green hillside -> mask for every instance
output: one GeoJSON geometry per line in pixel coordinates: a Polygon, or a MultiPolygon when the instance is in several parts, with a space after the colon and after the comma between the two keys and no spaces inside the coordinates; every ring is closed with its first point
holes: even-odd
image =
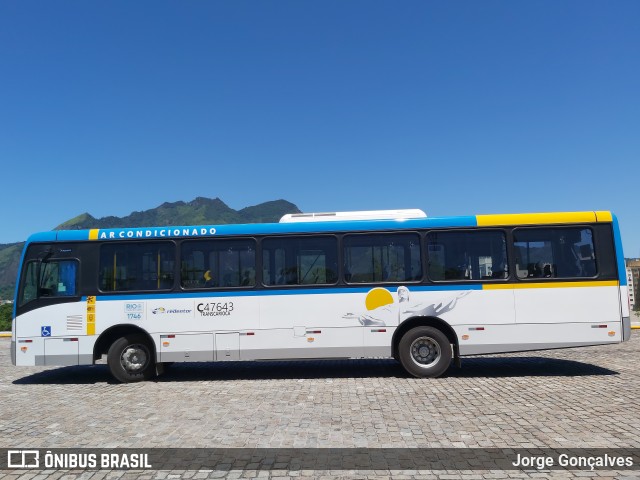
{"type": "MultiPolygon", "coordinates": [[[[257,223],[278,222],[281,216],[288,213],[301,213],[296,205],[285,200],[275,200],[237,210],[231,208],[218,198],[213,199],[199,197],[190,202],[181,202],[165,203],[155,208],[144,211],[135,211],[124,217],[109,216],[97,219],[88,213],[81,214],[54,228],[54,230],[70,230],[100,228],[144,227],[151,226],[186,225],[210,225],[240,223],[257,223]]],[[[13,298],[19,260],[24,243],[0,244],[0,299],[9,299],[13,298]]]]}
{"type": "Polygon", "coordinates": [[[212,199],[199,197],[190,202],[181,202],[165,203],[155,208],[144,211],[134,211],[130,215],[123,217],[110,216],[97,219],[88,213],[84,213],[57,226],[54,230],[73,229],[136,227],[179,225],[191,225],[276,222],[286,213],[296,213],[300,210],[293,204],[284,200],[271,201],[239,210],[235,210],[231,208],[218,198],[212,199]]]}
{"type": "Polygon", "coordinates": [[[15,243],[11,244],[0,244],[0,299],[12,299],[14,295],[15,280],[21,253],[24,243],[15,243]]]}

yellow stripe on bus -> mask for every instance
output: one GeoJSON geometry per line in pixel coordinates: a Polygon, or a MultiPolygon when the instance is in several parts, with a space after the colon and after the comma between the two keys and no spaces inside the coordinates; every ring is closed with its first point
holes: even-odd
{"type": "MultiPolygon", "coordinates": [[[[596,212],[591,211],[589,212],[567,212],[545,213],[517,214],[478,215],[476,217],[478,226],[493,226],[516,225],[558,224],[577,223],[590,223],[598,221],[598,217],[596,216],[596,212]]],[[[603,214],[606,212],[598,212],[603,214]]]]}
{"type": "Polygon", "coordinates": [[[89,240],[97,240],[98,238],[99,229],[91,229],[89,232],[89,240]]]}
{"type": "Polygon", "coordinates": [[[619,281],[578,281],[576,282],[535,282],[527,283],[529,282],[502,284],[483,284],[483,290],[515,289],[540,288],[568,288],[591,287],[619,287],[619,281]]]}
{"type": "Polygon", "coordinates": [[[86,303],[86,335],[95,335],[95,310],[96,296],[87,296],[86,303]]]}
{"type": "Polygon", "coordinates": [[[597,211],[595,212],[597,219],[598,222],[611,222],[613,221],[613,217],[610,211],[597,211]]]}

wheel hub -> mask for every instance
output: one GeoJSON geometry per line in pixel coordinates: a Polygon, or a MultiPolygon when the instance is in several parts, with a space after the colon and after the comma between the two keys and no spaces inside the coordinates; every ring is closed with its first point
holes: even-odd
{"type": "Polygon", "coordinates": [[[121,365],[128,371],[133,372],[142,370],[147,365],[148,357],[146,349],[141,345],[131,345],[124,350],[121,356],[121,365]]]}
{"type": "Polygon", "coordinates": [[[441,354],[440,348],[437,342],[433,339],[429,337],[420,337],[413,341],[410,348],[412,361],[420,367],[425,368],[429,367],[437,363],[440,358],[441,354]]]}

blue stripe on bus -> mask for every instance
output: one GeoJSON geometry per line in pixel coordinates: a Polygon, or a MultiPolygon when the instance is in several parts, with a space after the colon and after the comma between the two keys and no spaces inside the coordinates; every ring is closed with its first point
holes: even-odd
{"type": "Polygon", "coordinates": [[[268,234],[317,232],[382,230],[435,228],[450,227],[477,227],[477,221],[475,216],[467,216],[463,217],[453,217],[395,220],[368,220],[346,221],[313,222],[237,225],[221,225],[216,227],[216,235],[268,234]]]}
{"type": "Polygon", "coordinates": [[[89,239],[88,234],[89,230],[62,230],[58,232],[57,241],[85,241],[89,239]]]}
{"type": "MultiPolygon", "coordinates": [[[[406,230],[430,228],[469,227],[477,227],[477,220],[475,216],[463,216],[459,217],[439,217],[416,219],[392,220],[363,220],[287,223],[241,224],[186,226],[174,226],[135,228],[99,229],[97,240],[118,240],[160,238],[168,239],[175,238],[211,238],[220,236],[300,233],[353,232],[376,230],[406,230]]],[[[75,241],[90,240],[89,235],[90,230],[78,230],[64,231],[56,232],[45,232],[33,235],[29,238],[28,242],[41,241],[75,241]]]]}
{"type": "MultiPolygon", "coordinates": [[[[259,296],[304,295],[347,294],[358,293],[366,293],[375,288],[384,288],[393,293],[397,291],[398,286],[369,286],[365,287],[343,287],[337,288],[301,289],[297,288],[287,289],[269,289],[253,290],[223,291],[205,290],[197,292],[150,294],[114,295],[104,295],[95,297],[97,301],[110,301],[159,300],[212,297],[236,297],[259,296]]],[[[431,286],[404,284],[405,287],[414,292],[435,291],[482,290],[482,284],[454,285],[437,285],[431,286]]],[[[86,302],[86,296],[81,299],[86,302]]]]}
{"type": "Polygon", "coordinates": [[[627,286],[626,271],[626,266],[624,260],[624,256],[623,252],[621,236],[617,217],[612,214],[615,250],[617,261],[617,265],[618,269],[620,286],[627,286]]]}
{"type": "MultiPolygon", "coordinates": [[[[47,232],[41,232],[30,235],[25,243],[27,244],[35,242],[55,242],[57,239],[57,233],[59,232],[53,231],[47,232]]],[[[84,231],[87,232],[89,231],[84,231]]]]}

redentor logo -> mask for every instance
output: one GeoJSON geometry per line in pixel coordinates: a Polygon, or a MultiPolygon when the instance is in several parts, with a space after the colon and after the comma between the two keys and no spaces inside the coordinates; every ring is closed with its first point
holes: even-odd
{"type": "Polygon", "coordinates": [[[7,455],[7,466],[10,468],[39,468],[39,455],[40,455],[38,450],[8,450],[7,455]]]}

